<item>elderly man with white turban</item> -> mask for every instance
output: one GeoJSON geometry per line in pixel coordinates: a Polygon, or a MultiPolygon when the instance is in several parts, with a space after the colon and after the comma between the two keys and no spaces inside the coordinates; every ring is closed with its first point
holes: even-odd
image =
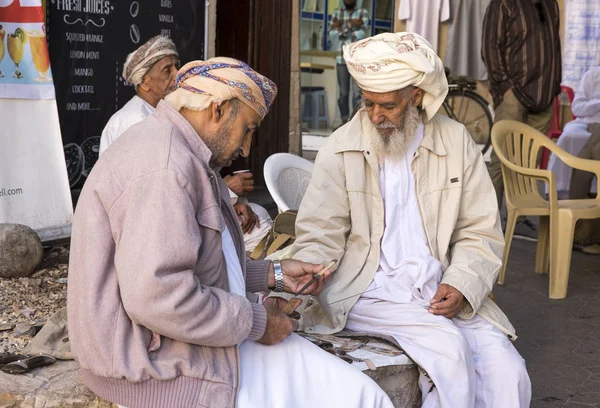
{"type": "MultiPolygon", "coordinates": [[[[250,261],[245,256],[243,238],[224,183],[216,169],[229,163],[238,155],[248,156],[253,134],[269,110],[277,91],[275,84],[240,61],[225,57],[185,64],[176,78],[177,89],[157,105],[156,112],[126,131],[97,161],[83,189],[74,215],[69,270],[68,307],[69,338],[85,384],[100,397],[129,408],[252,407],[393,407],[388,397],[369,377],[292,332],[299,324],[281,311],[287,302],[280,298],[269,298],[260,303],[256,292],[295,292],[311,280],[323,266],[294,260],[274,261],[250,261]]],[[[309,286],[308,293],[319,294],[328,273],[309,286]]]]}
{"type": "Polygon", "coordinates": [[[494,190],[480,152],[463,125],[437,113],[447,93],[447,84],[441,60],[422,37],[409,33],[386,33],[351,44],[343,49],[348,68],[362,90],[365,107],[348,123],[333,134],[318,155],[310,184],[299,210],[296,227],[297,238],[291,250],[292,257],[308,262],[339,258],[339,266],[319,296],[317,302],[303,313],[302,326],[307,333],[333,333],[344,329],[390,335],[422,369],[420,381],[424,407],[459,408],[487,407],[506,408],[529,407],[531,387],[524,361],[510,342],[516,338],[514,328],[495,303],[488,297],[499,272],[504,244],[494,190]]]}
{"type": "Polygon", "coordinates": [[[129,54],[123,67],[123,78],[135,87],[136,95],[111,117],[105,127],[101,136],[99,153],[101,154],[120,136],[130,127],[154,112],[160,100],[175,89],[175,82],[179,61],[179,56],[175,45],[171,39],[163,36],[155,36],[135,51],[129,54]]]}

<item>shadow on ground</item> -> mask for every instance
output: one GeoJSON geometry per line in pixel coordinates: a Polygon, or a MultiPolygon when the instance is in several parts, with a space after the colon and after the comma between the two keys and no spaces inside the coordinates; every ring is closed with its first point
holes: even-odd
{"type": "Polygon", "coordinates": [[[505,283],[503,287],[494,287],[494,293],[498,303],[508,316],[515,327],[519,337],[515,345],[526,360],[533,386],[533,400],[531,406],[536,408],[557,407],[600,407],[600,257],[577,252],[573,253],[567,299],[551,300],[548,296],[548,275],[538,275],[534,273],[536,243],[519,240],[513,240],[505,283]]]}

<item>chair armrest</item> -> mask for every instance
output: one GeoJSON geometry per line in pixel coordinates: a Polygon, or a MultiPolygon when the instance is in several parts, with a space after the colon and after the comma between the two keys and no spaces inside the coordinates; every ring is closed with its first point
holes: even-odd
{"type": "Polygon", "coordinates": [[[552,153],[556,155],[566,164],[570,167],[576,169],[586,171],[595,174],[597,178],[600,177],[600,161],[596,160],[583,159],[575,156],[559,148],[557,151],[553,149],[552,153]]]}

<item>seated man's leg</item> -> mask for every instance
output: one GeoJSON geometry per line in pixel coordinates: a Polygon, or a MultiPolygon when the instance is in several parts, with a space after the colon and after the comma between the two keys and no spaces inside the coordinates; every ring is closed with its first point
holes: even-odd
{"type": "Polygon", "coordinates": [[[322,350],[297,334],[293,334],[280,344],[272,346],[266,346],[248,340],[239,347],[240,353],[241,375],[238,397],[238,408],[246,408],[284,407],[289,408],[301,407],[393,408],[391,401],[384,391],[370,378],[344,361],[322,350]]]}
{"type": "MultiPolygon", "coordinates": [[[[580,170],[573,169],[570,183],[569,194],[570,199],[584,199],[588,197],[595,174],[580,170]]],[[[584,159],[600,160],[600,126],[597,126],[589,129],[594,131],[593,132],[582,150],[577,156],[584,159]]]]}
{"type": "MultiPolygon", "coordinates": [[[[588,199],[589,195],[595,175],[581,170],[573,169],[569,189],[569,199],[588,199]]],[[[600,221],[596,219],[589,220],[579,220],[576,226],[574,237],[574,241],[580,244],[587,245],[600,240],[600,221]]],[[[600,160],[600,124],[596,125],[591,125],[587,128],[592,134],[581,151],[577,156],[580,158],[592,160],[600,160]]],[[[597,253],[598,249],[592,250],[584,251],[593,253],[597,253]]],[[[587,248],[593,248],[592,245],[587,248]]]]}
{"type": "Polygon", "coordinates": [[[378,333],[393,336],[403,349],[427,374],[422,373],[419,383],[423,396],[423,407],[460,408],[473,408],[475,401],[475,370],[469,345],[452,321],[444,317],[430,314],[425,306],[417,303],[409,303],[401,304],[369,299],[361,299],[348,314],[347,329],[356,331],[378,333]],[[436,384],[433,388],[430,379],[436,384]]]}
{"type": "Polygon", "coordinates": [[[252,203],[248,203],[252,210],[257,216],[259,220],[259,226],[254,228],[253,230],[248,233],[244,234],[245,250],[251,252],[255,248],[262,239],[269,231],[272,225],[272,220],[266,209],[261,206],[257,204],[252,203]]]}
{"type": "Polygon", "coordinates": [[[476,407],[500,408],[504,407],[519,408],[526,408],[530,406],[531,396],[531,384],[524,360],[507,337],[490,323],[477,315],[469,320],[453,319],[470,346],[473,357],[476,375],[475,387],[476,393],[476,407]]]}

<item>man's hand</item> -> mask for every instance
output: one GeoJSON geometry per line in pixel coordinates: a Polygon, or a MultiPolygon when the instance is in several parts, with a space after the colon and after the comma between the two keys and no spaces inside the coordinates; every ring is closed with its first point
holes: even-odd
{"type": "MultiPolygon", "coordinates": [[[[314,275],[321,271],[324,265],[319,265],[307,263],[300,261],[291,259],[281,260],[281,264],[283,272],[284,291],[290,293],[296,293],[307,283],[312,279],[314,275]]],[[[330,269],[324,273],[323,278],[318,280],[310,286],[307,289],[303,294],[308,294],[317,295],[321,292],[331,273],[330,269]]],[[[274,276],[271,269],[268,279],[269,288],[274,286],[274,276]]]]}
{"type": "Polygon", "coordinates": [[[266,298],[263,302],[263,305],[267,306],[272,307],[282,312],[291,318],[295,320],[299,320],[301,316],[299,312],[296,311],[297,307],[299,307],[303,300],[299,298],[293,298],[289,301],[280,297],[274,296],[266,298]],[[289,305],[289,307],[286,311],[286,309],[289,305]]]}
{"type": "Polygon", "coordinates": [[[331,28],[336,29],[340,28],[342,25],[340,20],[336,17],[334,17],[332,21],[331,28]]]}
{"type": "Polygon", "coordinates": [[[250,206],[242,203],[238,203],[233,206],[236,213],[244,234],[251,232],[254,228],[259,226],[259,221],[258,217],[252,210],[250,206]]]}
{"type": "Polygon", "coordinates": [[[350,22],[351,27],[356,28],[360,28],[363,24],[363,20],[361,19],[351,19],[350,22]]]}
{"type": "Polygon", "coordinates": [[[450,285],[445,284],[441,284],[430,303],[429,312],[436,315],[441,315],[450,319],[456,316],[462,309],[464,305],[463,303],[464,297],[462,293],[450,285]]]}
{"type": "Polygon", "coordinates": [[[271,345],[278,344],[290,335],[295,330],[299,327],[299,321],[290,318],[274,307],[272,307],[265,303],[264,305],[267,312],[267,322],[264,335],[257,341],[260,343],[266,345],[271,345]]]}
{"type": "Polygon", "coordinates": [[[224,177],[224,180],[228,188],[232,191],[239,196],[245,196],[254,189],[254,183],[253,174],[249,172],[245,172],[243,173],[237,173],[233,175],[224,177]]]}
{"type": "Polygon", "coordinates": [[[263,304],[266,307],[270,307],[278,310],[281,311],[284,309],[288,302],[286,299],[280,297],[274,296],[273,297],[269,297],[264,299],[263,304]]]}

